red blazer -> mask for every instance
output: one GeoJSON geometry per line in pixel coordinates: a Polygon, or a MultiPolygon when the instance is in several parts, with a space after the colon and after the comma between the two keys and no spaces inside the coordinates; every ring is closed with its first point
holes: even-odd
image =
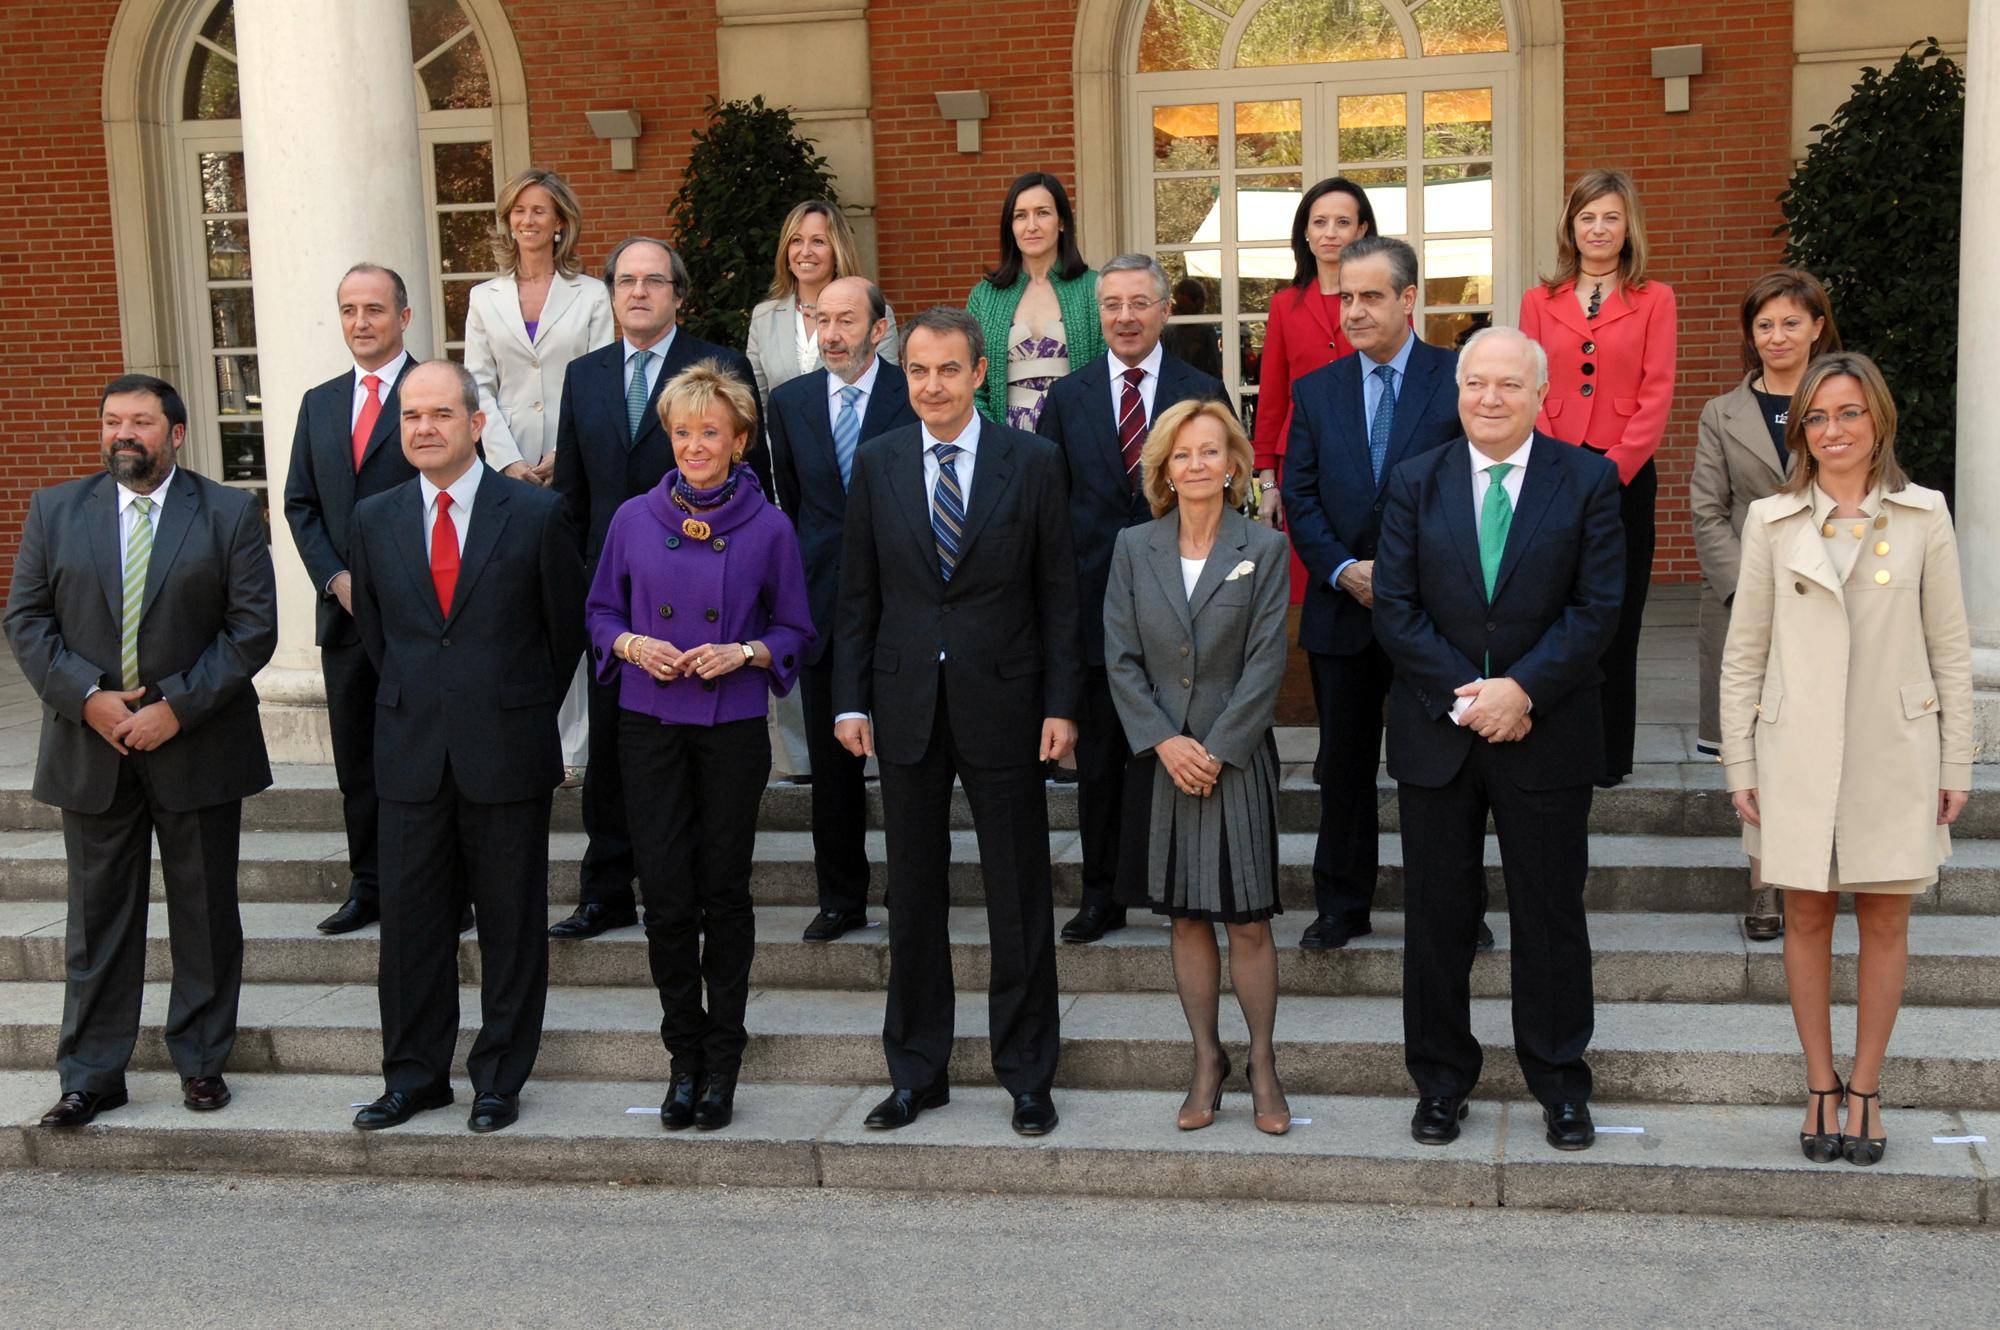
{"type": "Polygon", "coordinates": [[[1673,395],[1676,361],[1676,301],[1671,287],[1656,279],[1608,298],[1595,321],[1587,319],[1576,300],[1572,281],[1551,292],[1538,283],[1523,296],[1518,327],[1543,347],[1549,359],[1550,388],[1536,425],[1541,431],[1572,444],[1586,443],[1605,452],[1618,467],[1622,483],[1629,484],[1661,444],[1673,395]]]}
{"type": "Polygon", "coordinates": [[[1271,301],[1261,362],[1254,446],[1255,464],[1260,470],[1280,466],[1285,453],[1292,405],[1292,382],[1354,351],[1315,283],[1304,289],[1285,287],[1274,293],[1271,301]]]}

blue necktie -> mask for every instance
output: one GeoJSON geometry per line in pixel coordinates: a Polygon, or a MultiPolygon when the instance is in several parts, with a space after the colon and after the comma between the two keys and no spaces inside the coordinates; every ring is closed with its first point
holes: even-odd
{"type": "Polygon", "coordinates": [[[1391,365],[1378,365],[1374,371],[1383,386],[1369,433],[1369,451],[1373,478],[1379,486],[1381,479],[1394,421],[1396,394],[1394,385],[1395,371],[1391,365]]]}
{"type": "Polygon", "coordinates": [[[631,359],[632,372],[627,391],[626,402],[630,439],[636,442],[645,416],[649,394],[649,386],[647,380],[647,368],[655,354],[649,350],[642,350],[635,353],[631,359]]]}
{"type": "Polygon", "coordinates": [[[956,444],[940,442],[933,449],[939,464],[939,477],[934,493],[932,522],[942,578],[948,583],[954,574],[965,517],[964,498],[954,463],[955,456],[962,450],[956,444]]]}
{"type": "Polygon", "coordinates": [[[840,390],[840,406],[833,424],[833,435],[836,458],[844,488],[850,485],[853,459],[857,448],[860,424],[854,405],[862,394],[858,387],[849,385],[840,390]]]}

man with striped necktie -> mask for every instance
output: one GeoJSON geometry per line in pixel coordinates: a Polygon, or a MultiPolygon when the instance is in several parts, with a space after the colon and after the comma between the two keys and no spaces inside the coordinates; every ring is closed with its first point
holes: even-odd
{"type": "Polygon", "coordinates": [[[17,557],[4,628],[24,674],[45,706],[33,797],[61,809],[68,871],[65,1009],[56,1053],[63,1097],[41,1120],[45,1127],[75,1127],[128,1102],[125,1074],[140,1022],[152,842],[158,839],[174,975],[163,1035],[189,1110],[220,1110],[231,1098],[223,1074],[236,1033],[243,956],[237,885],[241,801],[272,783],[252,678],[269,660],[277,642],[275,579],[256,498],[176,467],[186,428],[186,408],[172,385],[147,375],[125,375],[108,384],[99,402],[105,473],[54,486],[34,494],[17,557]]]}
{"type": "Polygon", "coordinates": [[[904,330],[903,363],[918,423],[860,444],[849,489],[834,654],[836,735],[851,754],[879,757],[887,837],[890,968],[883,1040],[894,1091],[866,1118],[870,1128],[895,1129],[948,1102],[954,1006],[950,944],[952,786],[962,784],[974,819],[991,941],[990,1039],[994,1072],[1013,1100],[1012,1126],[1023,1135],[1045,1135],[1058,1121],[1051,1094],[1059,1037],[1048,821],[1042,765],[1074,747],[1079,687],[1076,569],[1069,526],[1065,464],[1057,447],[1041,438],[978,418],[973,398],[988,369],[980,324],[962,310],[937,306],[918,315],[904,330]]]}

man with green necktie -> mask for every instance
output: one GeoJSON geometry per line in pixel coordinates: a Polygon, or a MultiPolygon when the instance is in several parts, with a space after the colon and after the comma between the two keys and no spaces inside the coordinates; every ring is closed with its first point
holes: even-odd
{"type": "Polygon", "coordinates": [[[1618,624],[1624,563],[1617,470],[1602,458],[1536,434],[1533,424],[1548,386],[1543,349],[1515,329],[1491,328],[1473,335],[1457,362],[1458,401],[1465,442],[1437,448],[1396,468],[1388,488],[1374,575],[1374,629],[1395,670],[1388,708],[1388,770],[1398,784],[1404,854],[1406,930],[1403,988],[1406,1064],[1420,1096],[1410,1131],[1420,1144],[1444,1145],[1456,1138],[1481,1067],[1481,1048],[1471,1032],[1469,980],[1480,914],[1484,831],[1489,812],[1497,829],[1511,930],[1515,1050],[1529,1089],[1544,1106],[1546,1139],[1558,1149],[1585,1149],[1594,1141],[1586,1051],[1592,1031],[1591,953],[1583,905],[1589,811],[1600,755],[1599,661],[1618,624]]]}

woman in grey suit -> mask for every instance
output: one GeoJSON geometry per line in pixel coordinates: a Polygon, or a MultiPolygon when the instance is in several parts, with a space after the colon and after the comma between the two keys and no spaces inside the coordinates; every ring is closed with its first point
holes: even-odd
{"type": "Polygon", "coordinates": [[[1250,1033],[1249,1078],[1256,1128],[1275,1135],[1289,1130],[1290,1111],[1275,1069],[1276,956],[1269,919],[1281,910],[1277,894],[1275,705],[1285,665],[1289,564],[1286,538],[1245,518],[1237,508],[1256,480],[1251,445],[1225,404],[1190,400],[1162,412],[1141,450],[1142,486],[1157,520],[1120,532],[1113,556],[1104,613],[1106,667],[1114,700],[1134,759],[1128,779],[1118,900],[1171,916],[1175,983],[1195,1045],[1195,1075],[1177,1120],[1182,1131],[1212,1123],[1230,1067],[1218,1033],[1220,962],[1214,923],[1228,931],[1231,981],[1250,1033]]]}

